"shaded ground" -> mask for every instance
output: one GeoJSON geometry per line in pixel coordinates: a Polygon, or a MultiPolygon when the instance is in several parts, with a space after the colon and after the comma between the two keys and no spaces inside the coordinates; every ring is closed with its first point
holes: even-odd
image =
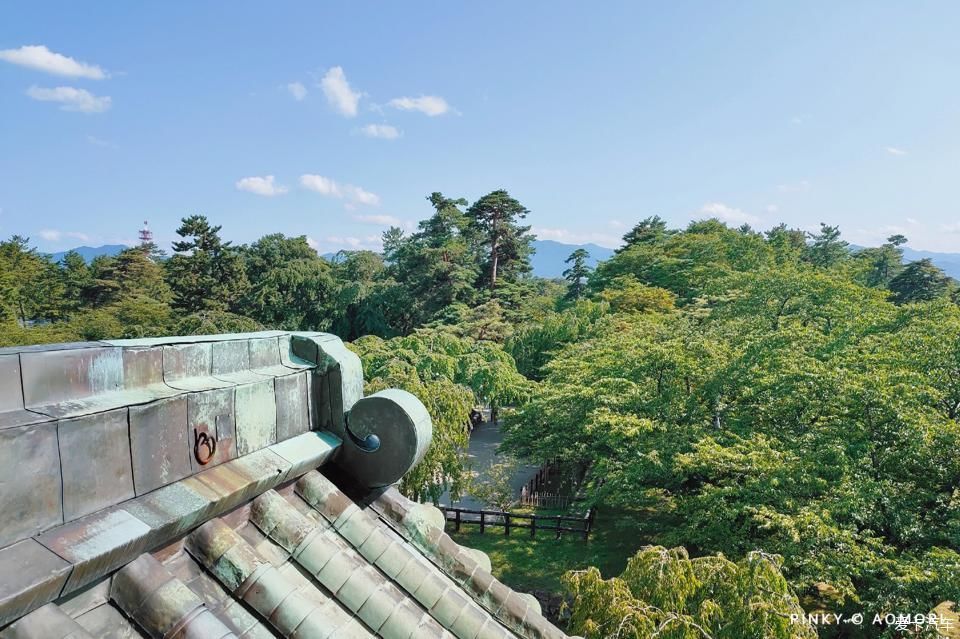
{"type": "MultiPolygon", "coordinates": [[[[471,434],[468,452],[470,467],[477,475],[476,479],[482,481],[486,476],[486,469],[503,458],[495,453],[503,438],[498,422],[485,422],[475,428],[471,434]]],[[[537,474],[538,466],[522,465],[518,469],[511,481],[515,494],[519,498],[521,488],[537,474]]],[[[439,503],[443,505],[450,505],[473,509],[492,508],[470,495],[464,495],[460,501],[451,503],[449,493],[445,492],[440,498],[439,503]]]]}
{"type": "Polygon", "coordinates": [[[612,509],[600,509],[596,517],[592,535],[587,543],[576,535],[568,535],[558,541],[551,535],[536,536],[533,540],[526,535],[514,533],[509,537],[503,536],[502,529],[494,529],[481,535],[473,525],[456,534],[448,527],[448,532],[457,543],[486,552],[491,559],[494,575],[513,588],[524,592],[539,591],[558,593],[563,591],[559,578],[568,570],[577,570],[592,566],[598,567],[605,578],[618,575],[624,570],[627,560],[642,546],[650,543],[648,536],[642,533],[636,517],[612,509]]]}

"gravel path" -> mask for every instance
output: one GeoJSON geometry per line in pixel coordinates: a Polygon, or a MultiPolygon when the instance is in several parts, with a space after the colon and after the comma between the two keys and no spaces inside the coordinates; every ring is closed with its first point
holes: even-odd
{"type": "MultiPolygon", "coordinates": [[[[504,438],[499,427],[499,423],[484,422],[480,426],[475,427],[471,435],[468,450],[469,464],[479,480],[484,479],[488,468],[502,459],[497,453],[497,448],[504,438]]],[[[526,483],[536,475],[539,467],[531,465],[521,465],[511,481],[516,496],[519,497],[521,489],[526,483]]],[[[481,502],[470,495],[464,495],[460,501],[451,504],[449,493],[444,493],[439,500],[441,505],[451,505],[471,509],[494,508],[481,502]]]]}

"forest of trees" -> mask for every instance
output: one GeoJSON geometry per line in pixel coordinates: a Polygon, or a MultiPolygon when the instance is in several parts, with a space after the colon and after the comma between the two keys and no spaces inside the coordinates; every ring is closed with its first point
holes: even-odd
{"type": "Polygon", "coordinates": [[[532,462],[557,460],[588,467],[587,489],[590,502],[664,523],[619,578],[604,580],[595,570],[569,574],[571,632],[589,637],[647,637],[654,627],[665,637],[810,637],[809,626],[783,622],[802,605],[808,610],[926,613],[945,600],[960,601],[960,312],[957,284],[926,259],[904,264],[899,234],[879,247],[851,250],[837,228],[824,224],[815,235],[781,225],[762,233],[707,218],[674,230],[656,216],[638,222],[613,257],[591,271],[584,250],[572,253],[562,280],[542,280],[530,275],[531,235],[522,204],[501,189],[470,203],[434,192],[427,198],[434,211],[410,235],[394,227],[384,233],[383,252],[341,252],[331,262],[317,255],[304,238],[270,234],[249,245],[232,246],[204,216],[185,217],[169,257],[152,245],[86,262],[74,252],[55,264],[18,236],[0,244],[0,345],[264,329],[326,330],[338,334],[362,356],[370,390],[391,386],[409,389],[422,399],[434,417],[436,439],[425,461],[405,478],[401,489],[418,500],[437,499],[446,487],[459,494],[469,481],[464,458],[468,412],[477,401],[504,408],[507,452],[532,462]],[[658,581],[667,570],[683,577],[658,581]]]}

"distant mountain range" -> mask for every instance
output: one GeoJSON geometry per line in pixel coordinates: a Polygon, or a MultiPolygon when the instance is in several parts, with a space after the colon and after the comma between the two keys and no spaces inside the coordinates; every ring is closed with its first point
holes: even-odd
{"type": "Polygon", "coordinates": [[[937,266],[950,276],[956,279],[960,280],[960,254],[952,253],[940,253],[914,250],[904,246],[904,259],[907,261],[913,261],[928,258],[937,266]]]}
{"type": "MultiPolygon", "coordinates": [[[[590,255],[589,264],[592,268],[599,262],[610,258],[615,250],[594,244],[567,244],[550,240],[536,240],[533,244],[536,251],[531,260],[534,276],[549,278],[562,278],[562,272],[568,267],[564,262],[569,255],[578,248],[584,248],[590,255]]],[[[960,253],[943,253],[915,250],[904,246],[904,260],[911,261],[927,258],[953,278],[960,280],[960,253]]],[[[124,245],[105,245],[97,247],[82,246],[72,249],[77,252],[88,262],[100,255],[115,255],[128,247],[124,245]]],[[[68,251],[51,254],[53,260],[59,262],[68,251]]],[[[326,259],[332,259],[335,253],[323,254],[326,259]]],[[[861,247],[851,247],[856,250],[861,247]]]]}
{"type": "Polygon", "coordinates": [[[66,254],[71,250],[80,254],[88,263],[98,256],[113,256],[130,247],[123,245],[104,245],[97,247],[81,246],[69,250],[51,254],[51,257],[54,262],[60,262],[66,254]]]}
{"type": "Polygon", "coordinates": [[[591,267],[595,267],[598,262],[608,259],[614,254],[614,249],[607,248],[591,243],[578,245],[566,244],[551,240],[534,240],[533,245],[536,252],[530,257],[534,276],[549,278],[559,278],[569,265],[565,264],[565,260],[577,249],[582,248],[586,250],[590,256],[587,264],[591,267]]]}
{"type": "MultiPolygon", "coordinates": [[[[534,242],[536,252],[531,259],[534,275],[547,278],[561,277],[563,272],[568,266],[563,262],[576,248],[584,248],[591,254],[590,267],[595,266],[597,262],[608,259],[614,254],[614,249],[607,248],[592,244],[572,245],[549,240],[538,240],[534,242]]],[[[908,247],[902,247],[905,261],[909,262],[924,259],[929,259],[951,277],[960,280],[960,253],[944,253],[915,250],[908,247]]],[[[851,246],[852,249],[857,250],[863,247],[851,246]]]]}

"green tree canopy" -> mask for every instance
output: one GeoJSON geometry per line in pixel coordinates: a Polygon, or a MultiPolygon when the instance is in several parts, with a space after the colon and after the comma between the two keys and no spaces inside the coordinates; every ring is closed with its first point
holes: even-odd
{"type": "Polygon", "coordinates": [[[238,251],[232,247],[230,242],[223,242],[219,234],[221,226],[211,226],[206,217],[201,215],[193,215],[183,219],[182,223],[176,232],[182,239],[173,243],[174,255],[164,263],[168,272],[168,281],[174,295],[174,307],[187,312],[237,310],[237,304],[249,286],[242,259],[238,251]]]}
{"type": "Polygon", "coordinates": [[[691,558],[683,548],[645,547],[629,560],[626,568],[620,576],[605,580],[595,568],[569,573],[564,580],[573,597],[570,613],[571,631],[590,639],[705,639],[816,639],[814,627],[802,620],[804,612],[781,572],[781,558],[758,552],[750,553],[734,563],[721,555],[691,558]]]}
{"type": "Polygon", "coordinates": [[[170,303],[174,296],[165,279],[165,274],[162,266],[154,261],[145,250],[137,247],[124,250],[114,257],[102,256],[94,261],[92,272],[92,281],[88,286],[88,298],[97,306],[108,305],[133,296],[142,296],[163,303],[170,303]]]}
{"type": "Polygon", "coordinates": [[[821,223],[819,233],[811,233],[809,236],[812,241],[806,251],[806,256],[809,262],[821,268],[830,268],[842,262],[850,257],[849,244],[841,238],[839,227],[821,223]]]}
{"type": "MultiPolygon", "coordinates": [[[[960,512],[954,508],[960,465],[950,453],[960,442],[960,383],[955,378],[960,309],[946,299],[896,308],[883,293],[848,280],[844,270],[827,270],[797,262],[753,271],[729,269],[710,284],[710,303],[674,313],[616,313],[594,323],[579,339],[558,348],[540,369],[543,379],[531,397],[507,422],[506,449],[533,461],[561,460],[590,466],[588,490],[595,502],[662,513],[669,523],[652,542],[685,546],[738,559],[757,549],[783,556],[783,572],[801,595],[824,589],[836,593],[834,605],[926,610],[960,595],[950,569],[959,558],[960,512]]],[[[698,234],[729,246],[726,233],[698,224],[698,234]]],[[[681,237],[664,241],[663,252],[671,251],[690,244],[681,237]]],[[[633,248],[610,260],[621,262],[642,249],[633,248]]]]}
{"type": "Polygon", "coordinates": [[[310,247],[305,236],[287,237],[282,234],[271,234],[263,237],[249,246],[243,247],[241,251],[250,285],[241,303],[244,314],[271,328],[287,330],[328,330],[332,324],[332,299],[334,294],[333,267],[310,247]]]}
{"type": "Polygon", "coordinates": [[[481,197],[467,209],[466,214],[470,221],[472,235],[477,243],[485,249],[486,257],[482,266],[479,284],[494,294],[497,288],[499,279],[514,280],[530,271],[529,257],[533,250],[531,243],[535,238],[529,232],[530,226],[522,226],[518,223],[529,213],[528,209],[504,190],[497,190],[481,197]]]}
{"type": "Polygon", "coordinates": [[[391,387],[403,389],[415,394],[426,406],[433,421],[434,435],[432,445],[423,461],[402,479],[401,490],[417,499],[437,500],[447,488],[456,500],[465,488],[468,477],[465,456],[470,411],[480,400],[505,405],[525,398],[529,384],[517,372],[512,358],[494,343],[459,337],[443,329],[422,329],[408,336],[385,340],[371,335],[352,342],[351,347],[362,359],[368,393],[391,387]]]}
{"type": "Polygon", "coordinates": [[[950,286],[950,278],[927,257],[907,264],[899,273],[889,281],[889,288],[896,303],[901,304],[934,300],[947,294],[950,286]]]}
{"type": "Polygon", "coordinates": [[[0,305],[4,316],[22,326],[30,322],[55,320],[61,317],[61,303],[64,293],[64,286],[57,267],[47,256],[40,254],[29,245],[29,238],[14,234],[9,240],[0,242],[0,305]]]}
{"type": "Polygon", "coordinates": [[[567,292],[564,298],[569,301],[574,301],[581,298],[585,294],[587,287],[587,281],[592,269],[587,265],[587,261],[590,257],[589,252],[582,248],[577,248],[565,261],[566,264],[570,264],[569,268],[565,269],[562,274],[567,283],[567,292]]]}
{"type": "Polygon", "coordinates": [[[666,221],[655,215],[644,219],[639,222],[627,233],[623,237],[623,244],[614,252],[619,253],[633,246],[645,244],[657,244],[675,232],[668,229],[666,221]]]}
{"type": "Polygon", "coordinates": [[[93,280],[91,270],[83,257],[75,251],[69,251],[63,257],[60,264],[61,279],[63,286],[63,307],[68,314],[77,311],[88,302],[88,296],[93,280]]]}
{"type": "Polygon", "coordinates": [[[475,286],[479,275],[480,265],[471,242],[471,231],[468,218],[460,208],[466,205],[466,200],[448,198],[436,191],[428,197],[435,210],[433,215],[420,223],[418,232],[406,237],[399,228],[391,228],[384,235],[384,258],[388,265],[389,277],[398,284],[410,309],[410,328],[432,322],[451,305],[471,304],[478,298],[475,286]]]}

